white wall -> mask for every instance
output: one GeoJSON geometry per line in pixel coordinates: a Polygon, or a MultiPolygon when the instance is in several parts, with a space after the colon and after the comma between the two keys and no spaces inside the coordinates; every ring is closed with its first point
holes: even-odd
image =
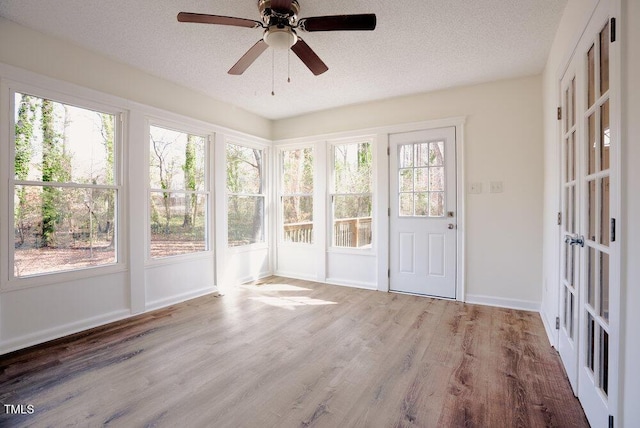
{"type": "Polygon", "coordinates": [[[617,426],[633,427],[638,425],[640,418],[640,345],[638,329],[640,325],[640,243],[640,167],[640,92],[640,0],[623,0],[621,17],[622,69],[622,176],[622,208],[621,225],[622,267],[621,277],[623,318],[621,336],[623,361],[621,372],[621,388],[622,424],[617,426]]]}
{"type": "Polygon", "coordinates": [[[226,103],[215,100],[201,93],[172,83],[69,43],[37,32],[0,17],[0,62],[8,64],[106,93],[194,118],[253,135],[268,138],[271,132],[271,121],[226,103]]]}
{"type": "Polygon", "coordinates": [[[273,130],[273,139],[280,140],[446,118],[465,116],[465,171],[467,182],[482,182],[483,194],[466,195],[466,300],[538,309],[541,296],[541,267],[542,223],[540,215],[542,202],[542,116],[541,77],[528,77],[362,104],[276,121],[273,130]],[[504,192],[491,194],[488,190],[490,181],[503,181],[504,192]]]}

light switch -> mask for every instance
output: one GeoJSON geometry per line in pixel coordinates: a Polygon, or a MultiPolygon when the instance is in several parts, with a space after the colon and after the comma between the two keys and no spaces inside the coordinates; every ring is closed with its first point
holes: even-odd
{"type": "Polygon", "coordinates": [[[481,194],[482,192],[482,183],[480,182],[476,182],[474,183],[470,183],[469,186],[468,193],[471,194],[481,194]]]}
{"type": "Polygon", "coordinates": [[[501,181],[494,181],[490,182],[490,192],[493,193],[502,193],[503,191],[503,182],[501,181]]]}

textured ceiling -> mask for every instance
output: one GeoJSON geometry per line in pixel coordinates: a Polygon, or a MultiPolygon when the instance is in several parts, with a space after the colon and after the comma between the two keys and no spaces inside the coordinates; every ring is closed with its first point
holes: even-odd
{"type": "Polygon", "coordinates": [[[261,36],[261,30],[216,25],[177,23],[176,16],[179,11],[205,13],[259,19],[256,0],[165,1],[149,0],[0,0],[0,15],[28,27],[72,42],[152,74],[191,88],[271,119],[283,118],[344,105],[483,82],[536,74],[542,71],[566,0],[339,0],[299,0],[301,10],[299,17],[341,14],[376,13],[378,25],[374,32],[327,32],[303,33],[304,39],[327,64],[330,71],[315,77],[292,52],[290,59],[291,82],[287,83],[287,52],[267,50],[242,76],[228,76],[227,71],[261,36]],[[272,77],[275,81],[275,96],[271,95],[272,77]]]}

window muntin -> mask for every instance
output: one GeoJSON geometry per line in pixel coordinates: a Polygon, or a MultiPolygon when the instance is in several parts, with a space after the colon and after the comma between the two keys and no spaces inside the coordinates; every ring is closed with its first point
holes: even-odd
{"type": "Polygon", "coordinates": [[[227,221],[228,247],[235,247],[261,243],[265,242],[265,206],[264,171],[264,153],[262,149],[248,147],[232,143],[228,143],[226,147],[226,156],[227,178],[226,184],[227,196],[227,221]]]}
{"type": "Polygon", "coordinates": [[[160,258],[206,251],[208,247],[207,231],[208,205],[209,196],[207,182],[206,159],[206,137],[153,125],[149,128],[150,136],[150,210],[149,214],[150,228],[150,254],[152,258],[160,258]]]}
{"type": "Polygon", "coordinates": [[[399,183],[398,187],[399,197],[399,212],[401,217],[444,217],[445,197],[445,184],[444,141],[439,141],[430,142],[412,143],[399,145],[398,163],[399,183]]]}
{"type": "Polygon", "coordinates": [[[306,148],[282,149],[281,154],[282,194],[281,192],[282,237],[285,242],[313,244],[313,185],[314,163],[313,150],[310,146],[306,148]]]}
{"type": "Polygon", "coordinates": [[[336,247],[359,248],[370,248],[372,241],[372,145],[370,141],[339,144],[333,144],[332,149],[332,173],[333,179],[331,196],[332,208],[332,245],[336,247]]]}
{"type": "Polygon", "coordinates": [[[117,166],[119,140],[115,114],[75,106],[33,95],[14,92],[14,147],[13,178],[10,184],[13,195],[14,244],[12,254],[14,278],[115,264],[117,260],[117,211],[119,192],[117,166]]]}

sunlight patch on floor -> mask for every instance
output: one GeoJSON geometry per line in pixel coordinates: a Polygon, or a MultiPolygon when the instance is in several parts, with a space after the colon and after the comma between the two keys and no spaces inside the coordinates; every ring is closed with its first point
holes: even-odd
{"type": "Polygon", "coordinates": [[[248,288],[252,288],[256,287],[263,291],[311,291],[311,289],[283,283],[261,283],[253,285],[249,285],[248,288]]]}
{"type": "Polygon", "coordinates": [[[337,302],[328,301],[319,299],[315,299],[304,296],[288,296],[284,297],[263,296],[259,297],[250,297],[250,300],[254,300],[266,304],[292,310],[296,307],[301,306],[335,305],[337,302]]]}

